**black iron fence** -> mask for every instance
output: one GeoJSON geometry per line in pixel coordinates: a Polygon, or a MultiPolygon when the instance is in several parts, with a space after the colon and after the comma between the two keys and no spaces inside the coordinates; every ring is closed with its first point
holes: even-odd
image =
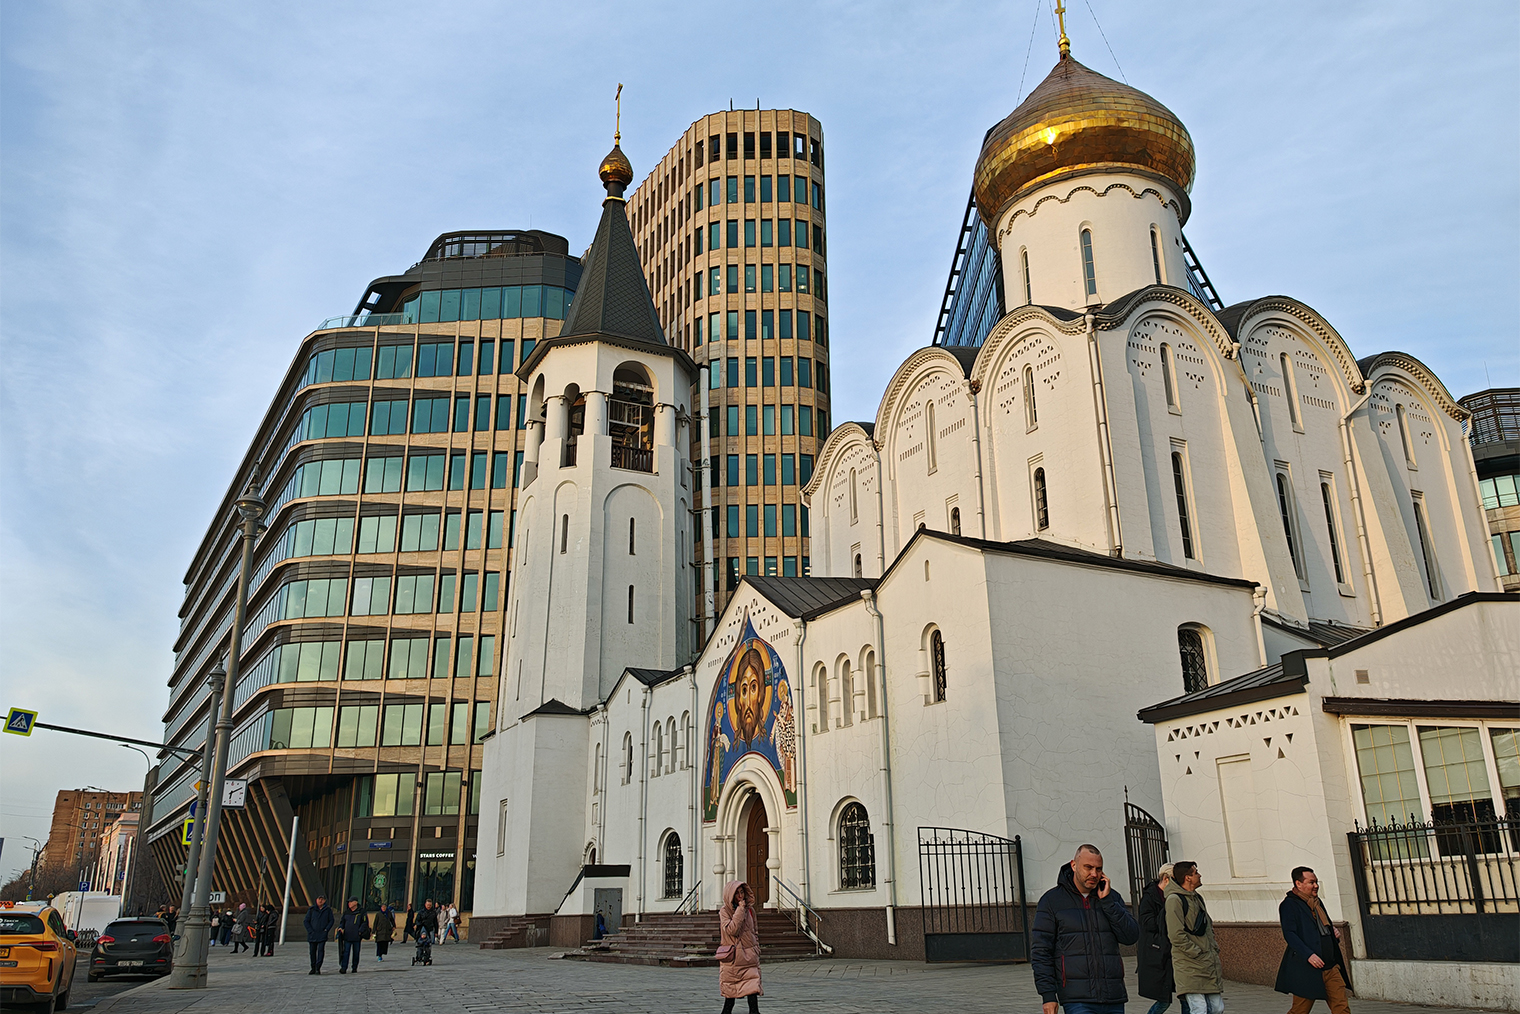
{"type": "Polygon", "coordinates": [[[1028,961],[1028,929],[1021,841],[967,830],[933,827],[919,827],[919,846],[921,898],[926,961],[1028,961]]]}
{"type": "Polygon", "coordinates": [[[1517,885],[1517,862],[1520,851],[1520,822],[1509,816],[1460,822],[1413,822],[1359,828],[1347,834],[1368,958],[1387,960],[1520,963],[1520,889],[1517,885]]]}
{"type": "Polygon", "coordinates": [[[1477,914],[1520,911],[1520,891],[1517,887],[1517,869],[1520,865],[1520,821],[1503,817],[1465,822],[1413,822],[1406,824],[1375,825],[1349,833],[1351,855],[1358,874],[1357,886],[1364,910],[1368,915],[1477,914]]]}

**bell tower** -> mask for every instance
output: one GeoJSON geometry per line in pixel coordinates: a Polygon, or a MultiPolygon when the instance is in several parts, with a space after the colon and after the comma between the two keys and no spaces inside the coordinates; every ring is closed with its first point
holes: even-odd
{"type": "Polygon", "coordinates": [[[575,876],[583,846],[588,718],[627,667],[671,670],[690,660],[696,649],[693,627],[695,585],[691,572],[693,478],[688,458],[691,390],[697,369],[687,354],[666,341],[640,267],[623,196],[633,171],[617,142],[598,172],[608,194],[562,334],[540,342],[517,371],[529,393],[527,438],[513,545],[513,569],[495,735],[485,745],[480,840],[481,867],[476,910],[490,914],[537,914],[552,911],[575,876]]]}

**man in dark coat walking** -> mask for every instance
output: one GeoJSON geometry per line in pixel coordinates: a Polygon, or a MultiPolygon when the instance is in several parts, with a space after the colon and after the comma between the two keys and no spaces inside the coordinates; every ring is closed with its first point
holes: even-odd
{"type": "Polygon", "coordinates": [[[1171,957],[1171,946],[1166,926],[1164,889],[1171,879],[1173,864],[1169,862],[1159,867],[1158,878],[1143,889],[1138,903],[1139,941],[1137,949],[1137,967],[1140,995],[1155,1001],[1147,1014],[1161,1014],[1169,1007],[1175,988],[1171,957]]]}
{"type": "Polygon", "coordinates": [[[371,935],[367,914],[360,910],[358,898],[350,898],[338,922],[337,938],[340,943],[340,974],[346,974],[350,969],[355,973],[359,972],[360,951],[361,941],[371,935]]]}
{"type": "Polygon", "coordinates": [[[1056,886],[1041,896],[1031,932],[1031,959],[1035,984],[1043,1003],[1043,1014],[1056,1014],[1059,1004],[1069,1014],[1121,1014],[1128,998],[1125,983],[1125,968],[1118,946],[1136,944],[1140,928],[1103,872],[1103,859],[1095,845],[1082,844],[1072,862],[1061,868],[1056,886]]]}
{"type": "Polygon", "coordinates": [[[332,910],[328,907],[324,896],[318,896],[313,906],[309,908],[303,920],[309,946],[311,968],[308,974],[319,975],[325,955],[325,945],[328,933],[332,930],[335,920],[332,910]]]}
{"type": "Polygon", "coordinates": [[[1339,945],[1340,931],[1333,926],[1319,897],[1319,883],[1313,869],[1299,866],[1292,871],[1293,887],[1279,906],[1280,923],[1286,945],[1275,986],[1276,991],[1293,995],[1290,1014],[1309,1014],[1316,1000],[1325,1000],[1333,1014],[1350,1014],[1347,992],[1346,966],[1339,945]]]}

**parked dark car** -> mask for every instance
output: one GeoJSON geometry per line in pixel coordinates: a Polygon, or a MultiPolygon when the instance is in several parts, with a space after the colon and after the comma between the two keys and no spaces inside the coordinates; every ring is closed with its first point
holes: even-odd
{"type": "Polygon", "coordinates": [[[99,935],[92,950],[88,974],[89,982],[98,982],[103,976],[114,974],[167,975],[172,967],[172,939],[167,921],[153,918],[113,920],[99,935]]]}

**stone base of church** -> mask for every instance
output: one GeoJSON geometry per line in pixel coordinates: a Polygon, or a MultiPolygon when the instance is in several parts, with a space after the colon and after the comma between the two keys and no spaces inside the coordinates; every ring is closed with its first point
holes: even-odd
{"type": "MultiPolygon", "coordinates": [[[[549,946],[553,935],[552,918],[549,914],[526,916],[494,916],[472,915],[469,922],[469,941],[480,946],[489,943],[503,931],[522,929],[529,925],[537,928],[535,939],[537,946],[549,946]]],[[[521,932],[510,935],[506,940],[498,942],[497,946],[507,948],[519,948],[527,946],[527,934],[521,932]]]]}
{"type": "MultiPolygon", "coordinates": [[[[1268,986],[1274,986],[1285,946],[1280,925],[1276,923],[1216,922],[1214,926],[1215,938],[1219,946],[1223,968],[1226,979],[1268,986]]],[[[1341,930],[1344,951],[1349,952],[1350,931],[1346,923],[1338,921],[1335,925],[1341,930]]]]}
{"type": "Polygon", "coordinates": [[[557,915],[550,918],[548,945],[555,948],[576,949],[592,939],[595,933],[596,914],[574,914],[572,915],[557,915]]]}

